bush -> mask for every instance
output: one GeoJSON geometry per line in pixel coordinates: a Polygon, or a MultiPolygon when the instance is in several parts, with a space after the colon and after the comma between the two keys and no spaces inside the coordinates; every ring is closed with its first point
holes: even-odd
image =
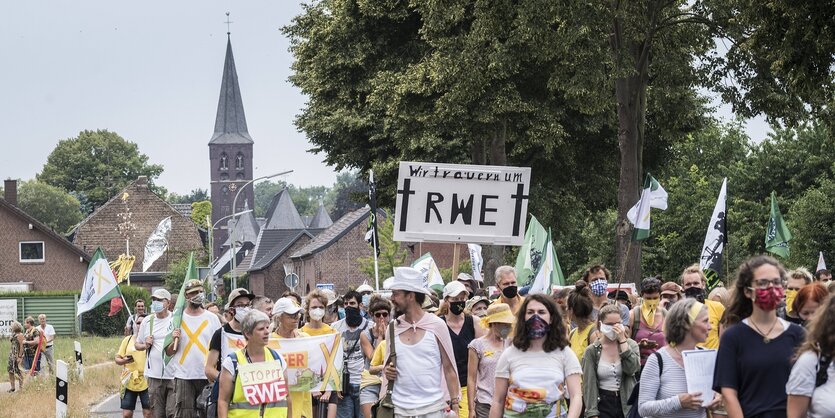
{"type": "MultiPolygon", "coordinates": [[[[123,335],[124,329],[128,314],[125,308],[112,317],[108,316],[110,309],[110,301],[103,303],[91,311],[85,312],[82,316],[82,331],[95,335],[106,336],[123,335]]],[[[145,288],[134,286],[121,285],[120,289],[132,313],[136,300],[142,299],[146,302],[146,306],[150,304],[150,292],[145,288]]]]}

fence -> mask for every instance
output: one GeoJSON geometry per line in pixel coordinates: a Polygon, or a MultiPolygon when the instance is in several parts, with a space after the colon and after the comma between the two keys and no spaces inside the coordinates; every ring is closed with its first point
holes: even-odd
{"type": "Polygon", "coordinates": [[[62,295],[26,296],[16,296],[11,294],[0,295],[0,300],[6,300],[13,299],[17,300],[17,320],[22,324],[26,317],[31,316],[35,319],[37,325],[37,316],[44,313],[47,317],[47,322],[53,326],[58,335],[76,335],[80,334],[80,320],[76,320],[76,310],[78,298],[78,294],[62,295]]]}

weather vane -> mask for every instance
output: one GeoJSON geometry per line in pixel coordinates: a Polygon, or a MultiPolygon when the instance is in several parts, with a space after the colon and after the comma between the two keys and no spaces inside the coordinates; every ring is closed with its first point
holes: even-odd
{"type": "Polygon", "coordinates": [[[228,24],[227,25],[227,35],[230,35],[231,33],[231,26],[230,28],[231,23],[235,23],[229,20],[230,12],[227,11],[226,13],[227,19],[224,23],[228,24]]]}

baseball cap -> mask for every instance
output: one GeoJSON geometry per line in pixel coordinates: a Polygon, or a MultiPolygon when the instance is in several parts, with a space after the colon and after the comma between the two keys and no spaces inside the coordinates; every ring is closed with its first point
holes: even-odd
{"type": "Polygon", "coordinates": [[[680,287],[677,283],[671,282],[665,282],[661,287],[661,292],[659,292],[663,295],[666,294],[679,294],[682,292],[680,287]]]}
{"type": "Polygon", "coordinates": [[[230,292],[228,299],[227,308],[231,306],[231,305],[237,298],[241,297],[245,297],[252,301],[255,297],[255,295],[251,293],[245,288],[238,288],[230,292]]]}
{"type": "Polygon", "coordinates": [[[272,314],[273,316],[284,313],[291,315],[298,313],[301,309],[301,307],[297,305],[295,300],[288,297],[284,297],[277,300],[273,307],[272,314]]]}
{"type": "Polygon", "coordinates": [[[184,286],[184,293],[188,293],[193,290],[197,288],[203,289],[203,282],[197,279],[192,279],[188,281],[187,281],[184,286]]]}
{"type": "Polygon", "coordinates": [[[449,297],[453,297],[457,296],[462,292],[468,292],[464,284],[459,281],[452,281],[444,286],[443,294],[443,298],[449,297]]]}
{"type": "Polygon", "coordinates": [[[163,288],[159,288],[154,291],[151,298],[158,299],[170,300],[171,296],[170,292],[163,288]]]}

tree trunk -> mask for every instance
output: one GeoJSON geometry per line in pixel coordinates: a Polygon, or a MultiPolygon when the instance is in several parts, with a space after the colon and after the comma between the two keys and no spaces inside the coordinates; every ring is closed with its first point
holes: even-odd
{"type": "MultiPolygon", "coordinates": [[[[490,165],[507,166],[506,142],[507,132],[507,122],[504,118],[500,125],[495,128],[492,135],[489,152],[490,160],[490,165]]],[[[484,285],[495,285],[495,280],[494,275],[496,268],[504,264],[504,260],[505,246],[501,245],[483,245],[484,273],[484,285]]]]}

